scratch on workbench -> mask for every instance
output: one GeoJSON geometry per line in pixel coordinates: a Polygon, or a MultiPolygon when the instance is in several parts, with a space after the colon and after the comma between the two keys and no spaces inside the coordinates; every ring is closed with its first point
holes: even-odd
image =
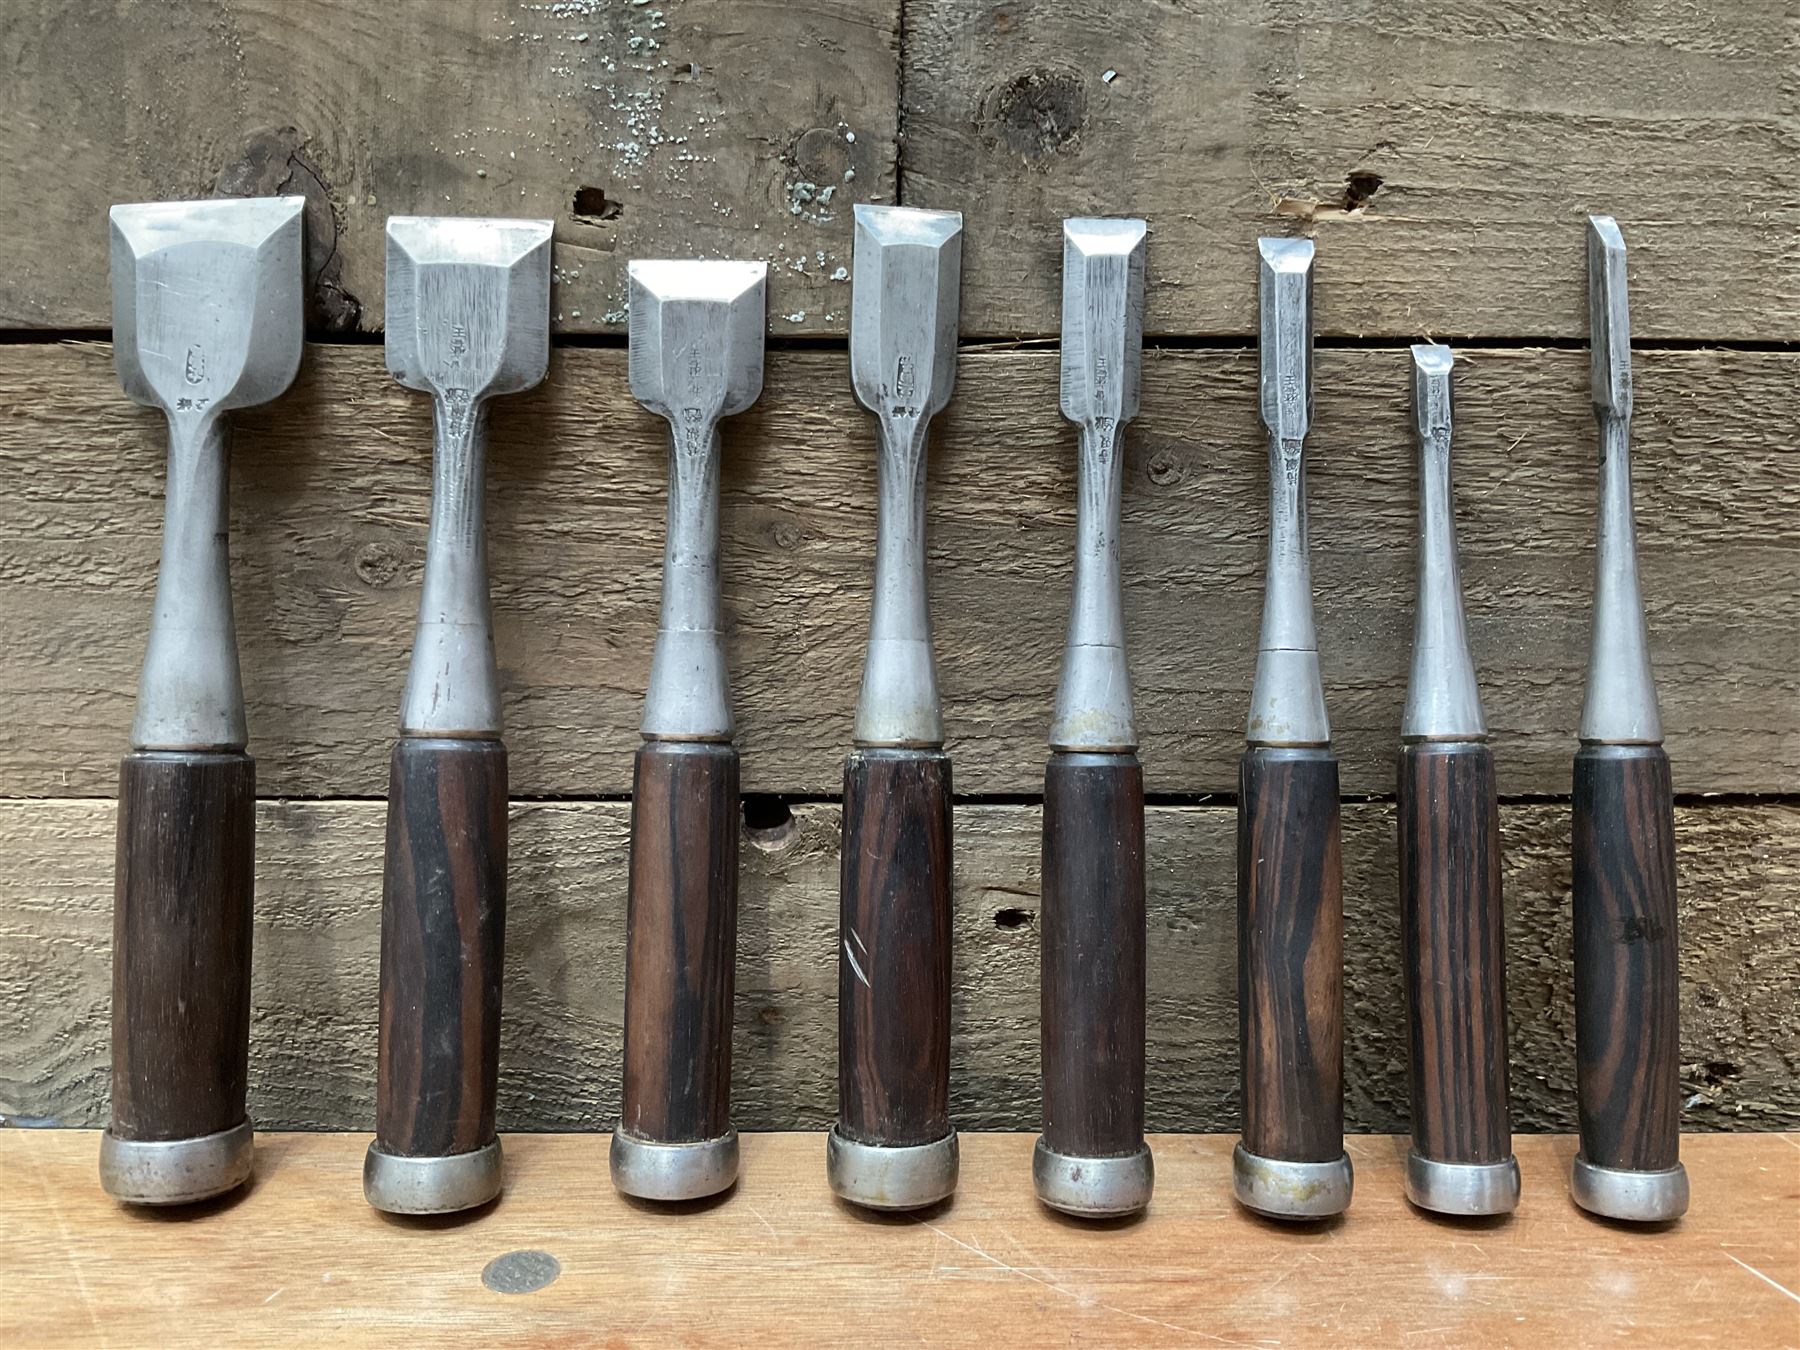
{"type": "Polygon", "coordinates": [[[779,1242],[780,1235],[762,1213],[753,1206],[747,1205],[745,1207],[763,1226],[772,1238],[779,1242]]]}
{"type": "Polygon", "coordinates": [[[1728,1251],[1723,1252],[1729,1259],[1795,1302],[1800,1304],[1800,1295],[1791,1290],[1728,1251]]]}
{"type": "Polygon", "coordinates": [[[1197,1329],[1180,1326],[1102,1302],[1003,1261],[976,1245],[958,1238],[925,1219],[911,1214],[914,1221],[938,1236],[968,1251],[1007,1273],[1019,1276],[1085,1306],[1090,1305],[1143,1323],[1190,1336],[1198,1336],[1220,1344],[1254,1349],[1251,1343],[1236,1341],[1197,1329]]]}
{"type": "Polygon", "coordinates": [[[37,1172],[41,1188],[62,1239],[63,1248],[91,1328],[101,1346],[110,1345],[110,1341],[98,1320],[82,1266],[76,1256],[59,1199],[41,1168],[37,1172]]]}
{"type": "Polygon", "coordinates": [[[262,1305],[266,1306],[285,1292],[285,1286],[279,1287],[262,1301],[262,1305]]]}

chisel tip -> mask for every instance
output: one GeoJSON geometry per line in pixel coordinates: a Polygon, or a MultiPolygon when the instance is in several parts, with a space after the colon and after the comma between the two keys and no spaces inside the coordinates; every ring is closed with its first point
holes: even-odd
{"type": "Polygon", "coordinates": [[[1260,377],[1260,407],[1262,420],[1272,435],[1285,441],[1302,439],[1308,431],[1312,406],[1312,363],[1313,329],[1311,277],[1315,249],[1311,240],[1270,237],[1259,239],[1260,377]]]}
{"type": "Polygon", "coordinates": [[[1413,398],[1415,422],[1419,435],[1425,437],[1447,433],[1451,425],[1452,377],[1454,358],[1451,348],[1441,344],[1413,344],[1410,349],[1413,372],[1413,398]]]}
{"type": "Polygon", "coordinates": [[[1064,244],[1061,361],[1061,404],[1065,417],[1082,424],[1103,420],[1115,425],[1133,419],[1138,410],[1145,286],[1144,272],[1146,224],[1142,219],[1071,218],[1064,221],[1064,244]]]}
{"type": "Polygon", "coordinates": [[[1588,216],[1589,321],[1590,325],[1592,398],[1597,410],[1616,416],[1630,415],[1632,394],[1625,244],[1616,220],[1608,215],[1588,216]]]}

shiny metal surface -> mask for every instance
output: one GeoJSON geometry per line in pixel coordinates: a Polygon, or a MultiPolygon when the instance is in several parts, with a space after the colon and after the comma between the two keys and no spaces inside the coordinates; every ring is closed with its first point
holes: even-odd
{"type": "Polygon", "coordinates": [[[1405,1183],[1406,1196],[1413,1205],[1438,1213],[1456,1216],[1488,1216],[1512,1212],[1518,1205],[1521,1187],[1519,1167],[1515,1158],[1492,1164],[1464,1164],[1435,1161],[1423,1157],[1415,1151],[1409,1151],[1405,1183]]]}
{"type": "Polygon", "coordinates": [[[169,455],[161,562],[131,741],[134,749],[179,750],[243,749],[247,738],[229,579],[228,412],[272,400],[288,388],[298,368],[304,336],[303,198],[282,197],[118,205],[110,213],[115,365],[123,387],[134,401],[162,409],[168,421],[169,455]]]}
{"type": "Polygon", "coordinates": [[[504,1183],[501,1145],[497,1140],[471,1152],[434,1157],[401,1156],[385,1152],[372,1142],[365,1156],[362,1185],[369,1205],[383,1212],[406,1215],[427,1215],[456,1213],[486,1204],[500,1194],[504,1183]]]}
{"type": "Polygon", "coordinates": [[[1067,1155],[1051,1150],[1040,1137],[1034,1149],[1032,1173],[1034,1188],[1039,1200],[1054,1209],[1077,1217],[1108,1218],[1138,1213],[1150,1203],[1154,1183],[1154,1162],[1147,1144],[1130,1156],[1095,1158],[1067,1155]]]}
{"type": "Polygon", "coordinates": [[[1061,751],[1126,752],[1137,746],[1123,626],[1120,562],[1123,428],[1137,414],[1141,364],[1146,224],[1140,219],[1068,219],[1064,223],[1061,398],[1063,415],[1079,427],[1076,560],[1071,616],[1050,738],[1051,748],[1061,751]]]}
{"type": "Polygon", "coordinates": [[[668,422],[671,434],[668,513],[660,622],[640,733],[649,740],[729,741],[733,735],[720,600],[719,527],[720,419],[747,410],[759,396],[763,379],[766,264],[761,262],[661,260],[629,263],[629,377],[634,398],[668,422]]]}
{"type": "Polygon", "coordinates": [[[959,1144],[954,1131],[935,1141],[919,1146],[884,1147],[865,1144],[846,1138],[835,1125],[827,1135],[827,1176],[834,1195],[865,1208],[892,1211],[924,1208],[949,1197],[955,1190],[959,1172],[959,1144]]]}
{"type": "Polygon", "coordinates": [[[639,1199],[666,1202],[700,1199],[723,1192],[736,1182],[739,1168],[739,1139],[735,1129],[718,1138],[688,1143],[660,1143],[639,1139],[615,1128],[611,1139],[609,1162],[611,1180],[618,1191],[639,1199]]]}
{"type": "Polygon", "coordinates": [[[1413,406],[1419,450],[1419,500],[1416,609],[1412,662],[1401,729],[1404,741],[1485,741],[1487,734],[1475,671],[1468,644],[1459,578],[1452,487],[1453,354],[1448,346],[1420,344],[1411,347],[1413,406]]]}
{"type": "Polygon", "coordinates": [[[497,737],[501,730],[501,702],[492,636],[487,571],[484,494],[488,403],[491,398],[531,388],[547,373],[552,222],[548,221],[444,217],[389,217],[387,232],[386,283],[386,354],[389,371],[406,387],[432,395],[434,418],[434,466],[431,516],[417,629],[401,712],[402,735],[472,738],[497,737]]]}
{"type": "Polygon", "coordinates": [[[879,435],[877,556],[870,633],[854,732],[855,743],[864,747],[941,746],[943,731],[928,610],[924,556],[927,436],[929,419],[946,405],[953,389],[957,355],[962,217],[961,213],[856,205],[850,349],[852,381],[858,401],[878,418],[879,435]]]}
{"type": "Polygon", "coordinates": [[[144,1141],[120,1139],[109,1130],[102,1131],[99,1167],[101,1183],[106,1193],[121,1202],[156,1206],[190,1204],[228,1193],[245,1183],[252,1175],[254,1160],[254,1129],[248,1118],[236,1127],[209,1135],[176,1140],[144,1141]]]}
{"type": "Polygon", "coordinates": [[[1271,1218],[1301,1221],[1329,1218],[1343,1213],[1352,1201],[1353,1169],[1347,1154],[1328,1162],[1295,1162],[1261,1157],[1248,1152],[1241,1143],[1234,1148],[1233,1165],[1234,1195],[1245,1207],[1271,1218]]]}
{"type": "Polygon", "coordinates": [[[1574,1161],[1571,1176],[1571,1196],[1583,1210],[1608,1218],[1634,1222],[1667,1222],[1681,1217],[1689,1207],[1689,1180],[1684,1166],[1679,1163],[1671,1169],[1652,1171],[1610,1169],[1591,1164],[1578,1154],[1574,1161]]]}
{"type": "Polygon", "coordinates": [[[1663,739],[1650,659],[1637,562],[1629,455],[1632,388],[1625,245],[1617,223],[1609,216],[1589,216],[1587,235],[1592,396],[1599,436],[1599,514],[1593,627],[1586,691],[1579,732],[1582,742],[1616,744],[1660,744],[1663,739]]]}
{"type": "Polygon", "coordinates": [[[1310,587],[1304,451],[1313,405],[1312,241],[1266,237],[1259,241],[1260,368],[1259,385],[1261,419],[1269,432],[1270,530],[1263,614],[1247,733],[1250,745],[1291,746],[1327,745],[1331,739],[1320,677],[1310,587]]]}

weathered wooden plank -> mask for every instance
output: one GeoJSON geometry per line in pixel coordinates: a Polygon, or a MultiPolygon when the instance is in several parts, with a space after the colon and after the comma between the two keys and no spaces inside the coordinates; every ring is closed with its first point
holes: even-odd
{"type": "Polygon", "coordinates": [[[0,277],[0,327],[109,328],[105,209],[116,201],[290,192],[307,195],[314,326],[340,330],[381,327],[385,219],[390,212],[549,217],[557,222],[555,314],[566,332],[623,327],[627,258],[698,255],[769,259],[771,312],[782,331],[842,330],[849,288],[831,274],[850,263],[850,200],[893,201],[899,0],[439,0],[357,5],[340,0],[140,0],[79,21],[48,0],[16,0],[0,27],[0,235],[10,242],[0,277]]]}
{"type": "Polygon", "coordinates": [[[746,1136],[740,1182],[716,1203],[670,1211],[621,1197],[608,1182],[605,1141],[586,1135],[508,1136],[506,1200],[448,1223],[397,1223],[369,1209],[360,1196],[364,1135],[262,1135],[255,1184],[240,1196],[175,1220],[111,1202],[94,1183],[95,1135],[76,1131],[0,1132],[0,1169],[13,1183],[0,1192],[0,1275],[8,1294],[0,1322],[10,1344],[42,1350],[98,1345],[363,1347],[371,1343],[530,1350],[546,1345],[819,1346],[991,1347],[997,1345],[1404,1347],[1534,1350],[1541,1346],[1793,1345],[1800,1228],[1793,1220],[1800,1136],[1695,1136],[1683,1142],[1694,1206],[1682,1222],[1655,1230],[1596,1222],[1564,1198],[1574,1139],[1541,1136],[1518,1141],[1525,1202],[1506,1222],[1454,1226],[1422,1216],[1403,1199],[1404,1140],[1364,1136],[1347,1140],[1358,1183],[1351,1213],[1326,1228],[1265,1223],[1229,1200],[1233,1136],[1157,1136],[1155,1202],[1142,1223],[1072,1224],[1036,1201],[1030,1183],[1031,1135],[965,1135],[956,1199],[922,1214],[874,1217],[836,1201],[824,1183],[822,1145],[816,1133],[746,1136]],[[543,1269],[529,1285],[494,1277],[543,1269]]]}
{"type": "Polygon", "coordinates": [[[1252,239],[1259,233],[1309,233],[1319,240],[1318,318],[1322,331],[1341,334],[1574,336],[1586,330],[1582,215],[1593,210],[1618,215],[1632,249],[1634,333],[1640,338],[1795,339],[1800,269],[1791,246],[1800,218],[1791,184],[1800,172],[1791,6],[1774,0],[1699,9],[1677,0],[1598,8],[1586,4],[1389,6],[1367,0],[1110,3],[1106,0],[914,0],[907,5],[901,181],[906,202],[966,209],[965,331],[1052,334],[1057,327],[1060,216],[1137,213],[1151,221],[1149,326],[1153,332],[1250,334],[1255,328],[1252,239]]]}
{"type": "MultiPolygon", "coordinates": [[[[379,796],[411,637],[427,517],[430,415],[391,380],[375,348],[313,347],[294,393],[244,419],[234,462],[234,583],[258,781],[266,795],[379,796]]],[[[1677,790],[1761,792],[1800,788],[1800,461],[1787,430],[1800,422],[1800,356],[1695,351],[1646,355],[1638,362],[1636,460],[1645,592],[1677,790]]],[[[496,409],[490,489],[498,641],[516,795],[626,794],[659,600],[666,453],[661,426],[627,398],[623,351],[559,349],[547,386],[496,409]]],[[[110,795],[125,746],[157,559],[163,455],[159,418],[124,401],[101,345],[1,347],[0,493],[0,795],[110,795]]],[[[854,406],[841,354],[775,353],[759,408],[726,428],[723,567],[746,791],[836,794],[861,672],[874,537],[871,420],[854,406]]],[[[1256,414],[1252,352],[1154,353],[1146,362],[1143,417],[1127,436],[1125,598],[1150,793],[1234,792],[1261,602],[1267,460],[1256,414]]],[[[1066,617],[1074,508],[1072,439],[1059,415],[1053,353],[969,352],[931,462],[932,586],[948,730],[960,793],[1038,792],[1066,617]]],[[[1503,794],[1568,792],[1588,638],[1594,443],[1583,353],[1473,350],[1459,374],[1458,499],[1467,601],[1503,794]]],[[[1347,793],[1389,795],[1412,623],[1413,457],[1404,352],[1323,350],[1310,490],[1322,660],[1347,793]]]]}
{"type": "MultiPolygon", "coordinates": [[[[251,1112],[267,1127],[369,1129],[373,1118],[382,806],[373,802],[263,803],[261,807],[251,1082],[251,1112]]],[[[1686,1129],[1792,1128],[1800,1118],[1800,907],[1800,807],[1689,807],[1679,810],[1686,1129]]],[[[628,808],[619,803],[514,803],[500,1112],[503,1129],[610,1128],[618,1106],[628,808]]],[[[84,1125],[105,1121],[112,807],[103,801],[0,802],[0,1092],[0,1112],[84,1125]]],[[[821,1127],[835,1117],[837,807],[819,804],[744,837],[734,1064],[735,1119],[745,1128],[821,1127]]],[[[1148,1118],[1151,1129],[1236,1129],[1234,813],[1227,807],[1162,807],[1148,812],[1148,1118]]],[[[1035,1129],[1038,1109],[1038,809],[970,805],[957,808],[952,1115],[963,1128],[1035,1129]]],[[[1573,1127],[1574,1089],[1567,806],[1530,804],[1503,811],[1515,1124],[1522,1132],[1573,1127]]],[[[1404,1000],[1391,806],[1353,803],[1345,807],[1347,1103],[1351,1129],[1393,1131],[1406,1126],[1404,1000]]]]}

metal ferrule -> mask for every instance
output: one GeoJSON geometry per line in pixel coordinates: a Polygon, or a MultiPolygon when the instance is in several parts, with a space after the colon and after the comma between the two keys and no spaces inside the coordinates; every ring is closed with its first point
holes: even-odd
{"type": "Polygon", "coordinates": [[[1298,239],[1259,239],[1261,324],[1259,388],[1261,417],[1269,433],[1270,533],[1263,616],[1247,731],[1250,745],[1301,746],[1329,744],[1330,735],[1319,668],[1311,595],[1305,488],[1304,444],[1312,412],[1312,242],[1298,239]]]}
{"type": "Polygon", "coordinates": [[[1415,626],[1411,671],[1401,729],[1403,741],[1485,741],[1487,734],[1472,657],[1468,647],[1459,576],[1453,511],[1451,459],[1453,354],[1448,346],[1422,344],[1411,347],[1413,406],[1419,449],[1418,571],[1415,626]]]}
{"type": "Polygon", "coordinates": [[[728,742],[735,728],[730,707],[720,588],[720,438],[716,419],[706,418],[697,408],[670,416],[671,440],[668,514],[660,621],[640,733],[647,739],[728,742]]]}
{"type": "Polygon", "coordinates": [[[1070,623],[1049,742],[1054,751],[1129,752],[1137,745],[1123,627],[1121,573],[1123,427],[1137,413],[1142,339],[1145,223],[1140,220],[1073,219],[1065,221],[1061,394],[1063,415],[1080,426],[1075,570],[1070,623]]]}
{"type": "Polygon", "coordinates": [[[492,631],[485,542],[485,483],[487,400],[454,388],[434,392],[434,468],[432,505],[417,631],[401,711],[402,736],[496,739],[501,733],[501,700],[492,631]]]}
{"type": "Polygon", "coordinates": [[[241,750],[248,742],[229,577],[228,526],[228,423],[220,411],[168,413],[169,451],[162,548],[154,606],[131,738],[132,748],[143,750],[241,750]]]}
{"type": "Polygon", "coordinates": [[[893,415],[879,418],[878,515],[875,576],[870,633],[853,741],[860,746],[938,747],[944,738],[927,596],[925,563],[927,422],[922,417],[893,415]]]}
{"type": "Polygon", "coordinates": [[[1599,516],[1592,646],[1579,737],[1585,743],[1661,744],[1662,736],[1637,567],[1629,453],[1632,389],[1625,246],[1616,222],[1608,216],[1589,217],[1588,250],[1592,392],[1599,438],[1599,516]]]}

